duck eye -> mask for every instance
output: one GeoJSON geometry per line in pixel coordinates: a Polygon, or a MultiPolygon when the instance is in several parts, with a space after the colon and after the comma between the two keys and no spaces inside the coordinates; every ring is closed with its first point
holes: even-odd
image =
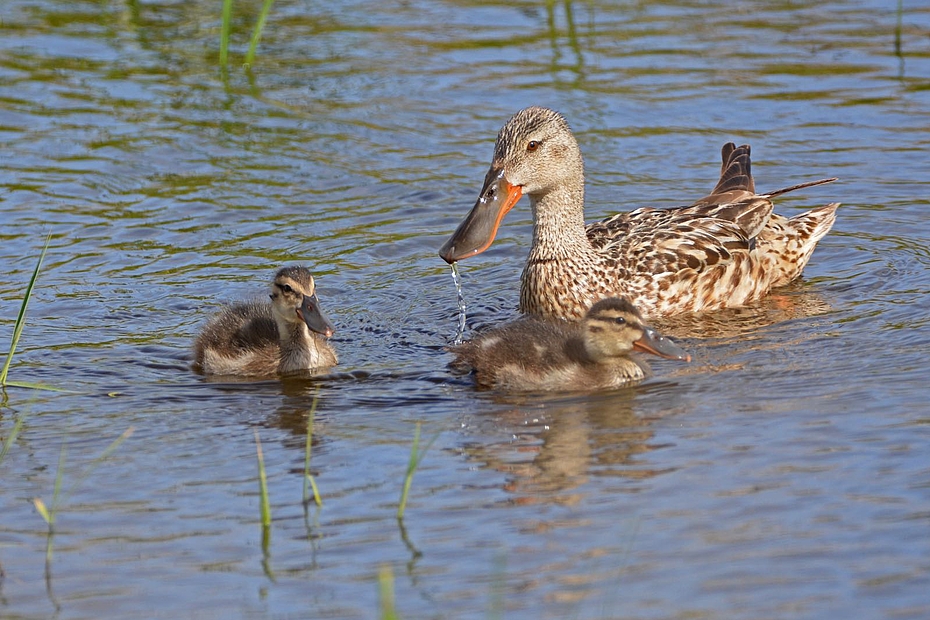
{"type": "Polygon", "coordinates": [[[533,152],[537,150],[541,144],[540,141],[533,140],[528,143],[526,148],[528,152],[533,152]]]}
{"type": "Polygon", "coordinates": [[[287,284],[283,284],[281,287],[284,292],[287,293],[293,293],[293,290],[291,286],[287,284]]]}
{"type": "Polygon", "coordinates": [[[615,317],[614,322],[619,325],[622,325],[626,323],[625,317],[621,317],[617,316],[619,317],[615,317]]]}

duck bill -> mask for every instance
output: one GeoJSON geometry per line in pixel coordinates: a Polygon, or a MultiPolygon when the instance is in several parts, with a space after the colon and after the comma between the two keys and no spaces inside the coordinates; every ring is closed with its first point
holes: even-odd
{"type": "Polygon", "coordinates": [[[690,355],[674,343],[651,328],[645,328],[643,336],[634,343],[633,348],[636,350],[656,355],[664,358],[688,362],[692,361],[690,355]]]}
{"type": "Polygon", "coordinates": [[[445,243],[440,250],[440,257],[450,264],[462,259],[477,255],[484,251],[492,244],[503,217],[509,212],[522,196],[522,187],[510,184],[504,177],[503,170],[493,166],[488,173],[478,201],[450,238],[445,243]]]}
{"type": "Polygon", "coordinates": [[[331,337],[334,332],[334,326],[325,316],[322,312],[319,302],[315,294],[308,296],[304,296],[303,301],[300,307],[297,311],[300,317],[311,331],[322,334],[327,337],[331,337]]]}

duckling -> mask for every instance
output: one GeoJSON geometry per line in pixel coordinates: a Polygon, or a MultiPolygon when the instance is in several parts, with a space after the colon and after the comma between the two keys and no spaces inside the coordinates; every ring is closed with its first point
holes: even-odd
{"type": "Polygon", "coordinates": [[[309,271],[302,266],[288,266],[277,271],[271,286],[270,303],[256,300],[228,306],[208,321],[195,343],[195,367],[206,374],[223,375],[264,376],[289,373],[332,366],[338,363],[337,355],[326,339],[334,333],[333,325],[322,313],[315,291],[315,282],[309,271]]]}
{"type": "Polygon", "coordinates": [[[474,369],[477,386],[519,390],[590,390],[622,387],[645,378],[649,372],[648,365],[630,355],[634,349],[666,358],[690,362],[690,356],[678,346],[645,325],[639,311],[625,298],[606,298],[595,303],[587,312],[580,323],[547,320],[535,317],[526,317],[489,331],[472,340],[448,349],[457,356],[450,365],[461,370],[474,369]]]}

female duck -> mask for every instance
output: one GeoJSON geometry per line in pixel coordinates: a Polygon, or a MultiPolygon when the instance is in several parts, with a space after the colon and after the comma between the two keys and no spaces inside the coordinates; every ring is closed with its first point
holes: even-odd
{"type": "Polygon", "coordinates": [[[332,366],[338,363],[336,353],[325,339],[333,334],[334,328],[322,313],[315,291],[315,281],[305,267],[293,266],[280,269],[273,280],[270,294],[271,302],[252,301],[228,306],[210,320],[195,342],[195,367],[207,374],[228,375],[263,376],[292,373],[305,370],[332,366]]]}
{"type": "Polygon", "coordinates": [[[742,306],[764,295],[771,287],[783,285],[800,275],[815,246],[834,224],[837,202],[788,219],[773,213],[772,197],[796,189],[836,180],[813,181],[767,194],[756,194],[751,174],[749,146],[724,145],[722,175],[712,194],[688,207],[665,209],[643,208],[584,226],[584,172],[581,151],[563,115],[538,106],[521,110],[504,125],[497,138],[493,160],[477,203],[439,253],[449,263],[484,252],[492,243],[502,219],[524,194],[529,195],[534,221],[532,246],[522,277],[520,309],[523,313],[578,320],[595,301],[605,296],[625,296],[646,315],[661,315],[742,306]]]}
{"type": "Polygon", "coordinates": [[[581,322],[549,321],[533,317],[527,317],[486,332],[477,338],[450,349],[457,356],[451,365],[459,369],[474,369],[478,386],[518,390],[589,390],[621,387],[647,377],[648,365],[630,355],[636,350],[675,360],[690,361],[690,356],[679,347],[644,324],[640,313],[626,299],[608,298],[598,302],[590,308],[581,322]]]}

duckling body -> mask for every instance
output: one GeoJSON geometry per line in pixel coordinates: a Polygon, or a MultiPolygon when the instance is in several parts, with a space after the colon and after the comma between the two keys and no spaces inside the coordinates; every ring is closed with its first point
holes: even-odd
{"type": "Polygon", "coordinates": [[[272,283],[269,303],[256,300],[229,305],[208,321],[194,344],[195,367],[210,375],[271,376],[333,366],[338,363],[337,355],[326,339],[333,334],[333,326],[322,313],[315,292],[315,283],[308,269],[299,266],[282,268],[276,275],[272,283]]]}
{"type": "Polygon", "coordinates": [[[595,303],[586,314],[582,322],[550,321],[535,317],[526,317],[491,330],[472,340],[450,349],[456,356],[451,365],[459,369],[474,369],[477,386],[514,390],[592,390],[622,387],[645,378],[649,371],[648,364],[630,355],[635,349],[672,359],[690,361],[690,356],[673,343],[645,325],[639,312],[626,299],[608,298],[595,303]]]}
{"type": "Polygon", "coordinates": [[[502,218],[525,194],[529,195],[534,221],[532,246],[521,278],[520,312],[551,318],[579,320],[594,302],[606,296],[626,297],[648,317],[742,306],[759,298],[775,286],[783,285],[800,275],[817,243],[832,227],[838,202],[789,218],[773,214],[772,197],[794,190],[835,180],[829,179],[802,184],[767,194],[756,194],[750,168],[750,147],[725,144],[721,178],[711,194],[689,206],[667,209],[642,208],[588,225],[584,222],[584,166],[579,146],[562,114],[537,106],[520,111],[505,124],[498,135],[494,157],[478,201],[439,253],[449,263],[481,253],[491,245],[502,218]]]}

